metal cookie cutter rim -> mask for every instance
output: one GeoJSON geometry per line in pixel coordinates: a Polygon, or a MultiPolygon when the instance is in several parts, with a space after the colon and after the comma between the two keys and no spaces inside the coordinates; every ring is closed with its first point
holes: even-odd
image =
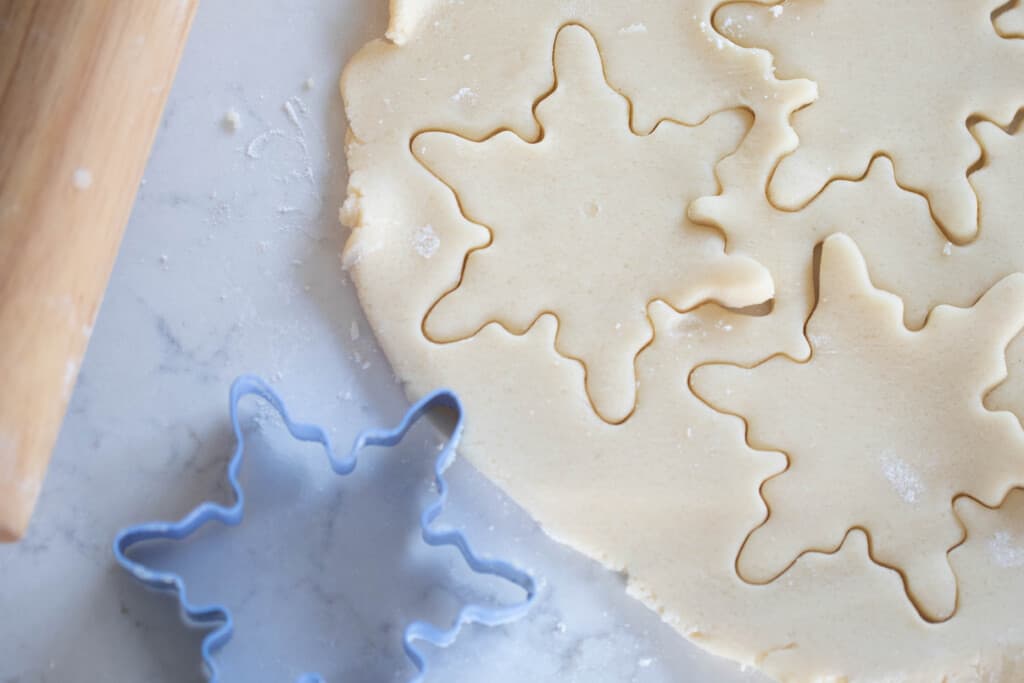
{"type": "MultiPolygon", "coordinates": [[[[434,464],[434,477],[437,487],[437,497],[420,515],[421,537],[430,546],[452,546],[458,550],[466,563],[475,573],[497,576],[520,586],[526,593],[525,600],[508,606],[490,607],[470,603],[463,606],[449,627],[444,629],[420,620],[409,623],[403,631],[403,649],[417,671],[410,683],[422,682],[428,668],[426,657],[416,646],[417,641],[426,641],[438,647],[447,647],[455,641],[463,625],[474,623],[492,626],[508,623],[522,617],[530,608],[537,598],[537,582],[530,573],[506,561],[482,556],[473,551],[465,535],[454,529],[434,529],[431,525],[442,512],[448,496],[448,485],[443,475],[454,460],[464,426],[464,411],[456,393],[446,389],[434,391],[415,403],[392,429],[374,429],[361,431],[345,458],[336,455],[326,432],[317,425],[297,422],[292,419],[283,400],[259,377],[247,375],[235,379],[230,390],[229,411],[236,442],[235,450],[227,466],[227,474],[234,501],[229,507],[206,500],[177,522],[152,522],[121,529],[113,543],[113,551],[118,564],[136,579],[150,588],[173,592],[178,598],[183,620],[190,624],[214,627],[202,640],[201,655],[207,677],[212,683],[219,681],[214,654],[231,639],[233,620],[229,609],[222,604],[195,605],[189,601],[184,579],[176,573],[154,571],[128,557],[128,551],[136,544],[153,540],[181,540],[212,520],[236,527],[243,520],[245,497],[237,476],[244,458],[244,438],[238,415],[239,402],[246,396],[256,396],[269,403],[280,416],[290,435],[300,441],[317,443],[322,446],[334,472],[343,476],[356,470],[359,452],[366,447],[396,445],[422,416],[437,406],[449,408],[455,412],[456,422],[434,464]]],[[[300,677],[298,683],[323,683],[319,674],[307,673],[300,677]]]]}

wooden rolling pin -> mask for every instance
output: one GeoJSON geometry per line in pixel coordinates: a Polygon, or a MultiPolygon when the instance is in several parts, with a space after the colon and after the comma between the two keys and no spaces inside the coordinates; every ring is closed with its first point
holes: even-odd
{"type": "Polygon", "coordinates": [[[0,0],[0,379],[0,541],[18,540],[25,532],[76,377],[197,4],[197,0],[0,0]]]}

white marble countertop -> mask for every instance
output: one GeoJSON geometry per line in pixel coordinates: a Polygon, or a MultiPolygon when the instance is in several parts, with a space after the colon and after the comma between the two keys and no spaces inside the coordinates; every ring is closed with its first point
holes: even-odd
{"type": "MultiPolygon", "coordinates": [[[[23,543],[0,548],[0,682],[200,682],[199,633],[181,625],[172,598],[144,591],[114,565],[110,544],[118,527],[153,519],[176,519],[205,498],[224,500],[224,466],[233,446],[227,419],[227,391],[232,378],[247,371],[264,375],[283,394],[297,418],[329,425],[337,444],[346,445],[361,427],[392,425],[407,402],[371,336],[337,256],[345,236],[336,219],[347,179],[342,152],[345,123],[336,84],[344,61],[367,39],[384,33],[384,0],[253,0],[243,3],[208,0],[200,8],[32,525],[23,543]],[[222,122],[227,111],[237,110],[242,126],[232,133],[222,122]]],[[[411,618],[448,621],[462,599],[514,599],[516,592],[468,573],[454,552],[421,548],[416,539],[418,506],[430,495],[424,431],[398,452],[371,459],[351,479],[334,478],[314,449],[298,448],[283,438],[281,427],[250,405],[251,450],[245,473],[251,497],[248,522],[230,534],[216,529],[196,543],[152,554],[153,561],[181,569],[196,582],[196,598],[226,599],[238,617],[236,636],[221,653],[226,680],[293,680],[297,671],[317,669],[331,681],[402,681],[413,672],[400,650],[400,627],[411,618]]],[[[527,516],[463,461],[450,470],[454,498],[444,521],[464,528],[478,547],[531,568],[545,582],[538,605],[525,620],[503,628],[468,628],[450,649],[431,653],[433,681],[754,681],[731,664],[702,654],[624,592],[622,578],[545,537],[527,516]]]]}

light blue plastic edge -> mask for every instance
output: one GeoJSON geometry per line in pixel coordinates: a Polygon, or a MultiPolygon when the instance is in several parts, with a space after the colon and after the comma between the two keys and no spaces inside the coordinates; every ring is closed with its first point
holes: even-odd
{"type": "MultiPolygon", "coordinates": [[[[214,654],[232,638],[233,622],[229,609],[221,604],[195,605],[189,601],[183,577],[175,573],[154,571],[128,557],[130,548],[139,543],[155,540],[180,540],[214,520],[233,527],[242,523],[245,497],[237,476],[243,460],[244,438],[239,419],[239,403],[246,395],[262,398],[279,414],[292,437],[300,441],[320,443],[334,472],[343,476],[355,471],[360,451],[369,446],[395,446],[419,419],[434,408],[443,407],[455,411],[456,423],[434,463],[434,474],[438,497],[420,515],[422,541],[432,546],[451,546],[457,548],[468,566],[476,573],[501,577],[521,587],[526,593],[525,600],[508,606],[494,607],[472,604],[464,605],[449,627],[444,629],[422,621],[411,622],[403,631],[403,647],[416,672],[410,683],[421,683],[428,669],[426,657],[416,646],[417,641],[425,641],[437,647],[447,647],[455,641],[463,625],[474,623],[491,626],[509,623],[523,616],[537,599],[537,582],[530,573],[508,562],[475,554],[463,533],[453,529],[434,529],[430,526],[443,510],[448,494],[448,485],[443,475],[454,460],[464,426],[464,411],[456,393],[446,389],[438,390],[426,396],[411,407],[397,426],[391,429],[367,430],[359,434],[347,456],[340,458],[334,452],[328,435],[320,426],[293,421],[281,398],[258,376],[241,376],[231,385],[229,410],[237,446],[227,468],[228,479],[235,503],[227,507],[208,501],[201,504],[177,522],[153,522],[125,528],[118,533],[113,544],[113,552],[119,565],[147,587],[174,593],[179,599],[183,621],[192,625],[214,628],[202,641],[201,654],[206,676],[213,683],[220,683],[214,654]]],[[[318,673],[300,675],[297,683],[324,683],[318,673]]]]}

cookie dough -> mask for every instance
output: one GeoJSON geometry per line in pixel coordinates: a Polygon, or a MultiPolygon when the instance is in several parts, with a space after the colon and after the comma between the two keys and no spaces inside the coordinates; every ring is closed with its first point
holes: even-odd
{"type": "MultiPolygon", "coordinates": [[[[815,355],[803,329],[816,303],[815,256],[829,234],[847,232],[860,248],[872,286],[903,299],[903,334],[915,334],[937,303],[969,307],[1005,276],[1024,269],[1024,243],[1015,237],[1024,209],[1019,177],[1021,133],[1012,121],[1024,95],[988,89],[990,78],[964,91],[992,93],[1000,106],[978,106],[994,124],[931,111],[952,139],[931,168],[957,191],[938,199],[905,174],[900,155],[857,157],[857,170],[823,175],[802,210],[776,206],[767,197],[776,164],[799,148],[794,126],[837,87],[837,82],[777,79],[772,55],[724,32],[727,11],[717,0],[395,1],[387,39],[371,43],[351,61],[341,83],[350,124],[347,154],[352,174],[343,218],[353,229],[344,256],[375,334],[411,397],[445,384],[459,391],[470,417],[462,453],[529,511],[550,534],[628,576],[629,590],[691,639],[714,652],[757,666],[779,680],[1017,681],[1023,673],[1024,631],[1016,606],[1024,595],[1024,572],[1012,569],[1024,552],[1019,496],[992,510],[963,495],[947,503],[964,526],[964,540],[947,555],[959,596],[951,618],[940,598],[922,617],[900,572],[873,560],[873,529],[851,523],[819,544],[811,537],[779,578],[758,585],[737,568],[745,540],[771,513],[760,486],[786,477],[788,443],[762,443],[739,417],[716,411],[688,386],[694,369],[711,362],[753,366],[777,354],[812,363],[815,355]],[[525,274],[506,283],[480,281],[470,299],[481,308],[455,310],[448,329],[433,329],[430,313],[472,277],[473,260],[519,229],[517,213],[500,204],[524,189],[494,193],[494,178],[470,170],[478,149],[530,156],[547,138],[544,98],[581,81],[595,85],[594,100],[628,102],[628,128],[619,108],[567,102],[560,113],[584,127],[601,118],[622,142],[657,139],[671,129],[699,139],[703,126],[723,126],[713,147],[677,160],[681,210],[675,222],[636,218],[666,205],[630,195],[671,187],[665,164],[618,168],[631,193],[606,190],[597,201],[543,187],[543,200],[520,208],[551,226],[584,225],[588,200],[659,243],[704,230],[716,259],[756,262],[769,273],[775,294],[770,305],[738,311],[726,299],[681,311],[670,287],[691,288],[693,272],[680,266],[677,280],[653,289],[638,265],[636,287],[597,288],[597,296],[573,306],[580,292],[540,292],[559,298],[519,300],[530,274],[551,287],[574,274],[622,273],[624,255],[559,238],[534,237],[548,270],[523,260],[525,274]],[[584,327],[605,317],[596,300],[613,309],[642,291],[650,341],[634,357],[635,384],[598,400],[586,374],[601,355],[578,350],[610,343],[618,354],[639,344],[640,333],[628,345],[584,327]],[[556,79],[556,47],[567,34],[593,41],[604,69],[603,86],[582,57],[556,79]],[[579,314],[580,346],[564,346],[568,316],[579,314]],[[976,193],[981,207],[972,220],[958,219],[976,193]],[[568,221],[557,217],[572,205],[583,211],[568,221]],[[727,121],[744,121],[738,141],[727,121]]],[[[984,398],[986,408],[1024,409],[1024,341],[1010,344],[1009,378],[984,398]]],[[[600,163],[600,140],[565,136],[581,148],[556,163],[591,159],[595,178],[610,170],[600,163]]],[[[804,53],[788,48],[786,60],[801,67],[780,75],[820,77],[804,53]]],[[[973,23],[956,50],[966,56],[985,25],[973,23]]],[[[750,8],[769,19],[789,4],[750,8]]],[[[979,340],[999,337],[987,323],[975,330],[979,340]]],[[[532,174],[557,179],[559,169],[538,167],[532,174]]],[[[785,404],[789,386],[763,401],[785,404]]],[[[575,192],[583,182],[574,176],[564,187],[575,192]]],[[[847,60],[872,57],[869,46],[847,60]]],[[[493,161],[491,173],[514,173],[493,161]]],[[[891,460],[893,477],[907,473],[891,460]]],[[[898,77],[883,68],[874,78],[898,77]]],[[[1003,79],[1023,72],[1004,68],[1003,79]]]]}
{"type": "Polygon", "coordinates": [[[804,205],[831,179],[860,177],[874,155],[886,155],[894,162],[901,185],[925,194],[937,220],[953,242],[964,243],[977,235],[977,202],[966,173],[980,154],[964,123],[975,114],[1007,121],[1020,105],[1024,81],[1024,41],[1003,39],[992,23],[992,13],[1006,1],[936,2],[929,0],[789,0],[770,6],[749,3],[727,4],[715,13],[715,26],[740,44],[765,48],[772,53],[780,77],[806,77],[818,83],[819,98],[792,116],[801,144],[780,162],[770,184],[770,196],[775,204],[793,209],[804,205]]]}
{"type": "Polygon", "coordinates": [[[544,312],[558,317],[557,351],[584,364],[587,392],[599,415],[610,422],[621,422],[634,410],[635,398],[634,358],[654,336],[646,308],[656,298],[684,311],[711,300],[736,309],[760,304],[772,298],[773,286],[769,272],[748,257],[725,255],[722,237],[716,230],[689,222],[685,210],[692,200],[718,191],[713,167],[737,148],[750,126],[750,117],[740,109],[717,113],[693,128],[665,120],[646,136],[630,132],[629,102],[606,84],[600,56],[591,34],[579,26],[567,26],[556,37],[554,63],[556,88],[537,103],[536,114],[542,132],[539,140],[527,142],[506,131],[479,142],[443,132],[425,132],[412,139],[413,155],[452,190],[465,219],[481,226],[481,246],[469,252],[460,282],[428,314],[424,328],[430,340],[449,342],[470,337],[486,323],[497,320],[516,334],[525,331],[544,312]]]}
{"type": "Polygon", "coordinates": [[[731,364],[698,367],[691,380],[695,392],[718,409],[739,415],[748,422],[748,440],[757,447],[782,449],[790,457],[787,472],[766,482],[761,490],[772,513],[747,539],[738,559],[738,573],[757,584],[777,579],[807,548],[832,552],[852,527],[870,531],[873,560],[900,572],[919,611],[929,622],[950,619],[956,610],[957,588],[946,554],[963,540],[963,531],[953,513],[953,499],[968,494],[991,506],[998,505],[1014,485],[1024,480],[1024,431],[1011,413],[988,411],[982,404],[983,393],[1006,377],[1005,348],[1024,326],[1024,272],[1006,276],[968,310],[944,305],[933,310],[924,329],[912,333],[904,327],[901,300],[872,286],[864,262],[852,239],[838,233],[824,241],[817,306],[805,328],[813,353],[806,363],[777,356],[749,370],[731,364]],[[779,387],[786,387],[787,399],[778,401],[779,387]]]}

